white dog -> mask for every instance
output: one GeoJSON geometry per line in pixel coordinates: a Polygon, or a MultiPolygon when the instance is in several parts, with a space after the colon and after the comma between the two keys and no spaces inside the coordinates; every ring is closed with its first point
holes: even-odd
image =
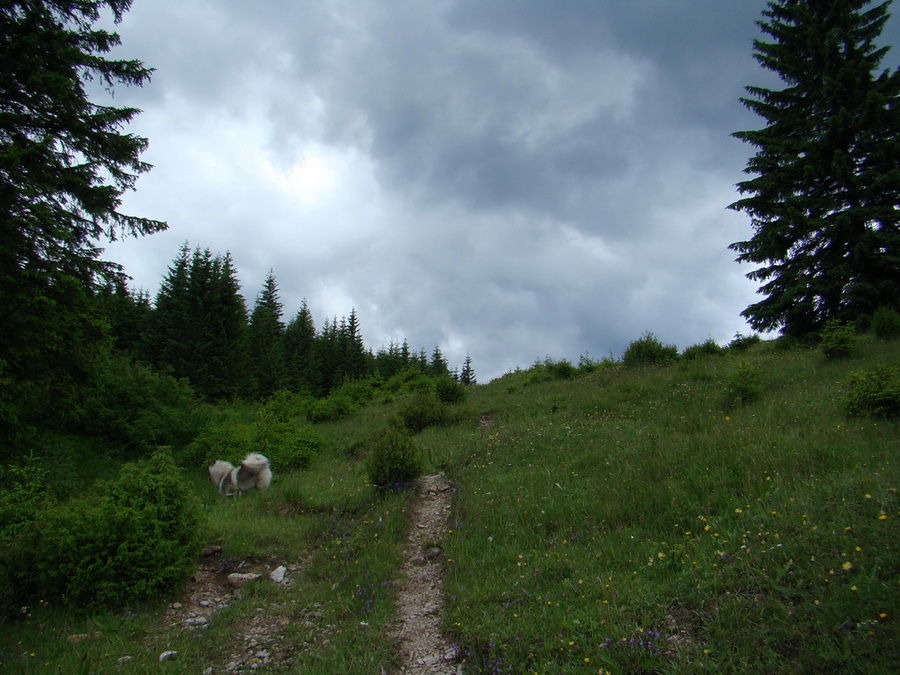
{"type": "Polygon", "coordinates": [[[272,478],[269,460],[260,453],[250,453],[237,468],[227,461],[218,460],[209,465],[209,475],[211,480],[218,488],[221,494],[228,495],[238,493],[242,495],[254,488],[264,490],[268,488],[272,478]]]}

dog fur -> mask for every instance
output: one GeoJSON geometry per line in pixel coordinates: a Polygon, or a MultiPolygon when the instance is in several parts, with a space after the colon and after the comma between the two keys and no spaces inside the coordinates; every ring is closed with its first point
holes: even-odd
{"type": "Polygon", "coordinates": [[[236,467],[224,460],[217,460],[210,465],[208,470],[211,481],[216,485],[221,494],[226,495],[238,494],[243,495],[253,489],[264,490],[268,488],[271,482],[272,476],[269,459],[258,453],[252,453],[247,455],[240,465],[236,467]]]}

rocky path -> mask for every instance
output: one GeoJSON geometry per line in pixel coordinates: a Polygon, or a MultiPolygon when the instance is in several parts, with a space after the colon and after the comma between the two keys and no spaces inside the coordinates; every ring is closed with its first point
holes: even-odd
{"type": "Polygon", "coordinates": [[[401,663],[400,673],[454,674],[462,670],[456,663],[457,655],[456,649],[441,632],[444,601],[442,564],[443,552],[441,544],[447,531],[447,521],[451,506],[452,488],[445,474],[434,474],[422,478],[417,486],[418,494],[413,504],[402,572],[405,581],[400,585],[397,603],[398,619],[397,638],[401,663]]]}

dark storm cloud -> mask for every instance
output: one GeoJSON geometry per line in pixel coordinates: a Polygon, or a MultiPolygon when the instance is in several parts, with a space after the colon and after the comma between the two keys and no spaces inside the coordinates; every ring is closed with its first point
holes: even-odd
{"type": "MultiPolygon", "coordinates": [[[[440,346],[453,364],[471,354],[481,380],[548,355],[558,358],[617,356],[647,329],[681,348],[711,337],[722,342],[746,328],[738,313],[756,298],[727,245],[749,235],[746,219],[726,210],[751,150],[729,135],[760,123],[738,101],[747,84],[778,85],[752,61],[752,44],[765,0],[570,2],[527,0],[336,0],[298,3],[233,0],[137,0],[121,26],[123,56],[136,56],[158,70],[150,87],[117,93],[117,100],[145,109],[134,128],[152,141],[147,159],[156,165],[128,201],[129,210],[170,221],[169,233],[111,248],[139,284],[154,291],[181,242],[232,252],[251,302],[273,267],[289,319],[306,297],[318,324],[356,309],[369,347],[407,338],[414,348],[440,346]]],[[[883,40],[889,44],[897,33],[895,20],[883,40]]]]}

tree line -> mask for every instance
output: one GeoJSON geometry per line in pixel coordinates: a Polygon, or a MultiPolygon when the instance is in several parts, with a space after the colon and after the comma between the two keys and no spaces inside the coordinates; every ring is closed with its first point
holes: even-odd
{"type": "Polygon", "coordinates": [[[122,282],[107,284],[97,296],[116,348],[130,358],[150,365],[159,372],[187,380],[198,394],[210,401],[238,398],[265,399],[281,389],[322,398],[344,382],[372,378],[387,379],[408,368],[436,377],[450,376],[466,386],[477,383],[472,362],[468,355],[461,370],[451,367],[437,345],[429,356],[424,349],[413,351],[406,340],[371,350],[364,345],[358,314],[352,308],[348,316],[328,320],[318,328],[306,303],[286,322],[275,273],[270,269],[250,311],[245,304],[231,254],[215,255],[208,249],[191,248],[183,244],[162,282],[154,302],[146,291],[133,292],[122,282]]]}

